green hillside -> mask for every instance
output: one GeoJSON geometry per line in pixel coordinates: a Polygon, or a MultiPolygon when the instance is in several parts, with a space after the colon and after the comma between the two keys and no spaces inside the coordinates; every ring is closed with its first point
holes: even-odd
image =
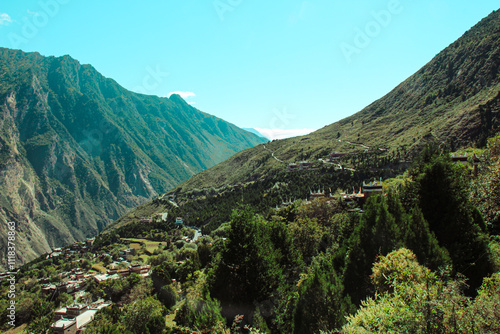
{"type": "Polygon", "coordinates": [[[497,132],[500,122],[500,11],[495,11],[472,28],[413,75],[395,88],[388,94],[352,116],[305,136],[270,142],[242,151],[223,162],[194,176],[165,195],[162,200],[143,205],[117,222],[119,226],[156,212],[173,209],[167,199],[175,199],[181,207],[179,214],[199,216],[192,219],[194,223],[203,224],[216,220],[216,226],[229,217],[230,209],[224,215],[220,215],[221,208],[231,201],[226,199],[234,195],[252,197],[243,201],[258,207],[274,206],[291,197],[304,198],[311,188],[324,187],[351,191],[353,186],[358,187],[360,183],[373,177],[391,177],[409,165],[427,143],[436,142],[451,151],[466,147],[483,147],[486,143],[486,139],[497,132]],[[287,173],[288,163],[297,163],[305,159],[313,163],[328,176],[295,175],[287,173]],[[324,163],[332,152],[350,153],[339,161],[344,167],[357,170],[352,174],[348,168],[339,172],[336,164],[324,163]],[[268,196],[263,200],[266,191],[272,192],[277,183],[284,183],[277,196],[268,196]]]}
{"type": "MultiPolygon", "coordinates": [[[[95,235],[111,222],[138,205],[166,191],[199,172],[228,158],[237,152],[256,145],[264,140],[225,121],[197,110],[177,95],[166,98],[136,94],[121,87],[116,82],[101,75],[91,65],[83,65],[70,57],[44,57],[38,54],[0,48],[0,218],[5,221],[16,221],[19,225],[18,262],[22,263],[53,248],[95,235]]],[[[5,246],[6,239],[0,238],[0,245],[5,246]]]]}

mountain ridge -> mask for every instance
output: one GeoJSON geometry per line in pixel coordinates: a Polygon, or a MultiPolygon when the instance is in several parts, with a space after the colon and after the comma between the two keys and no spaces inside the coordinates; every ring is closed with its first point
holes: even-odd
{"type": "Polygon", "coordinates": [[[163,192],[200,171],[226,159],[238,151],[262,143],[262,139],[218,118],[199,111],[176,95],[166,98],[133,93],[120,86],[113,80],[104,77],[90,65],[83,65],[69,56],[55,57],[44,57],[39,54],[0,48],[0,161],[1,185],[0,216],[2,220],[19,222],[18,261],[22,263],[53,248],[92,236],[129,210],[163,192]]]}

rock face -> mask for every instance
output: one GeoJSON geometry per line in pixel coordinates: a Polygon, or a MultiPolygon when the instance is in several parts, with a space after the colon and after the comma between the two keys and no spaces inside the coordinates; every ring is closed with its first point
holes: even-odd
{"type": "MultiPolygon", "coordinates": [[[[43,57],[37,53],[25,53],[20,51],[0,48],[0,221],[0,248],[7,249],[7,220],[17,223],[16,245],[18,265],[60,246],[95,235],[108,224],[132,208],[170,189],[191,176],[228,158],[237,152],[263,142],[264,140],[231,124],[193,108],[177,95],[166,98],[137,94],[126,90],[110,79],[105,78],[89,65],[82,65],[70,57],[43,57]]],[[[0,269],[4,269],[6,258],[0,257],[0,269]]]]}

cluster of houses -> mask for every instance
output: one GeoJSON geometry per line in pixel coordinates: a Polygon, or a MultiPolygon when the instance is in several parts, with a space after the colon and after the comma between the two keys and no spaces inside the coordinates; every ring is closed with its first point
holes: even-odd
{"type": "MultiPolygon", "coordinates": [[[[150,275],[150,265],[136,264],[130,264],[127,268],[120,269],[113,267],[104,274],[95,274],[85,273],[83,269],[79,268],[75,268],[69,272],[64,272],[60,274],[61,282],[54,284],[49,284],[47,277],[40,281],[46,283],[42,285],[42,292],[48,295],[63,292],[74,295],[85,289],[87,279],[92,278],[98,283],[110,279],[119,279],[128,276],[134,272],[142,277],[146,277],[150,275]]],[[[109,306],[112,303],[106,303],[102,300],[89,305],[79,304],[75,304],[55,310],[55,321],[51,326],[53,333],[60,334],[67,334],[82,333],[87,325],[92,321],[96,312],[102,308],[109,306]]]]}
{"type": "MultiPolygon", "coordinates": [[[[381,179],[378,181],[375,180],[369,183],[364,182],[357,192],[353,189],[353,192],[349,194],[345,193],[340,194],[345,201],[354,202],[361,206],[365,203],[368,197],[378,194],[383,194],[383,183],[381,179]]],[[[476,167],[478,166],[481,160],[474,152],[474,156],[468,156],[467,153],[461,153],[459,154],[451,154],[451,158],[452,162],[467,165],[472,165],[475,172],[477,171],[476,167]]],[[[324,190],[320,189],[316,191],[310,191],[309,197],[309,201],[322,198],[330,197],[334,197],[331,193],[327,196],[324,190]]],[[[299,164],[289,164],[288,171],[305,170],[310,168],[311,164],[306,162],[302,162],[299,164]]],[[[333,152],[329,158],[330,162],[338,163],[342,157],[348,155],[348,153],[343,153],[333,152]]],[[[281,203],[286,206],[289,205],[293,202],[291,201],[281,203]]]]}
{"type": "Polygon", "coordinates": [[[288,166],[288,172],[303,171],[309,170],[312,168],[313,164],[313,163],[307,161],[303,161],[299,163],[290,163],[288,166]]]}
{"type": "Polygon", "coordinates": [[[93,276],[95,280],[99,283],[106,280],[111,279],[117,279],[128,276],[133,273],[135,273],[142,277],[148,277],[150,274],[150,265],[136,264],[132,264],[126,268],[120,269],[114,268],[106,270],[108,271],[104,274],[99,274],[93,276]]]}
{"type": "Polygon", "coordinates": [[[85,282],[88,278],[94,276],[91,274],[87,274],[80,268],[75,268],[68,272],[63,272],[59,274],[61,280],[59,283],[55,284],[48,283],[50,278],[44,278],[39,281],[42,283],[42,293],[49,295],[53,294],[56,292],[64,293],[73,294],[84,289],[85,287],[85,282]]]}
{"type": "Polygon", "coordinates": [[[140,221],[140,223],[144,223],[146,224],[154,222],[166,222],[168,217],[168,213],[166,212],[164,213],[158,213],[154,216],[156,217],[143,217],[140,221]]]}
{"type": "Polygon", "coordinates": [[[65,257],[70,257],[74,255],[80,255],[83,253],[89,252],[91,249],[95,240],[95,238],[89,238],[82,242],[74,242],[70,247],[63,250],[62,248],[54,248],[51,253],[47,254],[47,259],[53,257],[58,257],[62,255],[67,256],[65,257]]]}
{"type": "Polygon", "coordinates": [[[75,304],[55,310],[55,322],[50,326],[54,334],[75,334],[84,332],[85,328],[93,319],[96,313],[101,309],[110,306],[112,303],[107,303],[101,300],[101,301],[96,302],[89,305],[79,304],[75,304]]]}
{"type": "Polygon", "coordinates": [[[362,206],[370,196],[379,194],[383,194],[383,184],[382,180],[379,181],[375,181],[368,183],[363,182],[362,186],[357,193],[354,190],[352,194],[340,193],[343,199],[349,202],[354,202],[362,206]]]}
{"type": "MultiPolygon", "coordinates": [[[[343,193],[340,194],[345,201],[358,203],[359,205],[363,205],[366,201],[368,197],[374,195],[379,194],[383,194],[383,183],[380,179],[380,181],[374,181],[370,183],[363,183],[358,192],[354,191],[351,194],[343,193]]],[[[309,201],[316,199],[327,198],[331,198],[336,197],[332,194],[326,195],[325,190],[318,189],[317,191],[310,191],[309,197],[309,201]]]]}

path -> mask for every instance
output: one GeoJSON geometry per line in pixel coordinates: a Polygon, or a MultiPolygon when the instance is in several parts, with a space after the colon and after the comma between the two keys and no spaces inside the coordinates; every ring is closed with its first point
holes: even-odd
{"type": "Polygon", "coordinates": [[[198,227],[192,226],[185,226],[194,230],[195,230],[195,234],[191,242],[194,243],[201,237],[203,236],[200,229],[198,227]]]}
{"type": "Polygon", "coordinates": [[[330,162],[320,158],[321,159],[317,159],[320,161],[327,164],[331,164],[336,165],[336,169],[339,170],[347,170],[355,172],[356,170],[352,168],[344,167],[339,163],[330,162]]]}
{"type": "Polygon", "coordinates": [[[286,163],[275,156],[273,151],[269,149],[264,145],[264,149],[268,150],[271,154],[273,158],[277,160],[279,162],[284,163],[286,163]]]}
{"type": "MultiPolygon", "coordinates": [[[[370,149],[370,147],[365,145],[361,143],[356,143],[345,140],[343,141],[345,142],[353,145],[357,145],[362,147],[366,149],[370,149]]],[[[342,142],[342,140],[340,139],[337,140],[340,142],[342,142]]]]}

